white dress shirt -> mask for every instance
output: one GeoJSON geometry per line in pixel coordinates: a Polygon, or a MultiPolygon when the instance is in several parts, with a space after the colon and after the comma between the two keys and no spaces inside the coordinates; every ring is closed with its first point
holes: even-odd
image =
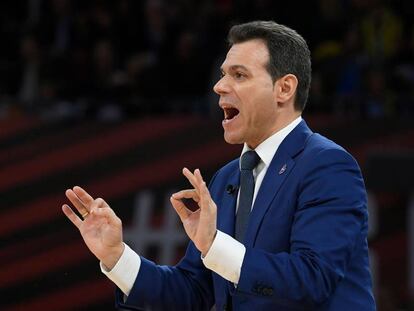
{"type": "MultiPolygon", "coordinates": [[[[216,236],[207,254],[202,260],[205,266],[236,285],[239,281],[241,269],[246,250],[244,245],[232,237],[218,230],[216,236]]],[[[255,182],[255,186],[252,207],[254,202],[268,168],[277,150],[282,142],[291,131],[301,122],[302,118],[300,116],[285,127],[262,142],[255,150],[261,160],[253,171],[255,182]]],[[[132,249],[125,245],[125,249],[119,260],[112,270],[108,271],[101,262],[101,271],[112,281],[118,286],[125,295],[129,295],[139,271],[141,263],[141,259],[132,249]]],[[[242,151],[242,155],[250,149],[245,143],[242,151]]],[[[238,208],[239,197],[238,193],[237,204],[238,208]]]]}

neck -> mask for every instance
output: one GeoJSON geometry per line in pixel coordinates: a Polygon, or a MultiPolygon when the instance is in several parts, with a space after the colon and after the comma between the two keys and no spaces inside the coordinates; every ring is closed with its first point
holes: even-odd
{"type": "Polygon", "coordinates": [[[293,114],[291,114],[288,116],[284,116],[279,119],[275,121],[274,125],[266,135],[265,135],[260,139],[255,142],[246,142],[248,147],[252,149],[254,149],[264,141],[287,126],[295,120],[300,116],[301,116],[301,112],[297,112],[293,114]]]}

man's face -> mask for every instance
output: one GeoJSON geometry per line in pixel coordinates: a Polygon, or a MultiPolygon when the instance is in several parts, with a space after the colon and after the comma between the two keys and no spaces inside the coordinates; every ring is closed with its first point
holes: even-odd
{"type": "Polygon", "coordinates": [[[277,113],[276,92],[271,77],[266,68],[269,60],[269,55],[268,50],[265,44],[262,40],[251,40],[241,43],[235,44],[231,47],[221,68],[223,76],[214,86],[214,90],[220,97],[219,104],[224,112],[224,119],[222,123],[224,130],[224,135],[225,141],[231,144],[236,144],[247,143],[249,147],[254,148],[275,132],[276,128],[277,113]]]}

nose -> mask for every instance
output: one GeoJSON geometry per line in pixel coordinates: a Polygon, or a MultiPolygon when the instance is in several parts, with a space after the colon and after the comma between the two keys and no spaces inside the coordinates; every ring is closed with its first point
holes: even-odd
{"type": "Polygon", "coordinates": [[[230,91],[228,82],[226,80],[226,75],[224,75],[214,86],[213,88],[214,92],[218,94],[219,95],[223,95],[229,93],[230,91]]]}

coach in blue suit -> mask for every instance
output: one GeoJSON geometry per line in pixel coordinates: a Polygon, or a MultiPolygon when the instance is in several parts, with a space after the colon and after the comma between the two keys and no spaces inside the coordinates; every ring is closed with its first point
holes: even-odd
{"type": "Polygon", "coordinates": [[[225,140],[231,144],[244,143],[242,156],[226,165],[217,172],[207,187],[198,168],[193,172],[185,168],[183,172],[194,188],[174,193],[170,200],[178,214],[191,241],[183,259],[174,267],[160,266],[138,255],[122,242],[122,223],[104,200],[92,198],[87,192],[79,187],[67,190],[66,195],[82,216],[78,217],[68,205],[63,206],[64,213],[79,229],[88,247],[101,262],[102,271],[117,285],[117,304],[124,308],[137,310],[210,310],[214,305],[217,310],[375,310],[368,259],[366,194],[360,170],[354,159],[342,148],[331,141],[311,131],[301,117],[307,99],[311,76],[310,54],[305,40],[292,29],[273,22],[253,22],[232,27],[229,34],[230,49],[221,68],[222,76],[213,89],[220,97],[219,105],[224,111],[223,127],[225,140]],[[185,206],[183,198],[195,200],[200,208],[193,213],[185,206]]]}

